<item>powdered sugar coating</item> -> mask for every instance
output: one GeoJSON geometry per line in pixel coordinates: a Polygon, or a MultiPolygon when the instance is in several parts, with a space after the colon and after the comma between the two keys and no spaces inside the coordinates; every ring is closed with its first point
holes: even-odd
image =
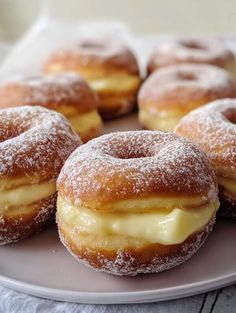
{"type": "Polygon", "coordinates": [[[171,133],[164,133],[156,131],[128,131],[114,133],[102,136],[78,148],[67,160],[59,176],[57,183],[60,195],[76,205],[83,205],[97,209],[104,204],[113,201],[138,197],[146,197],[163,195],[168,197],[175,196],[201,196],[204,202],[209,201],[213,201],[217,199],[217,188],[216,179],[212,168],[204,154],[198,150],[195,146],[183,139],[171,133]]]}
{"type": "Polygon", "coordinates": [[[212,102],[203,107],[193,111],[184,117],[174,131],[180,135],[189,139],[201,148],[208,156],[217,172],[217,174],[222,176],[236,178],[236,103],[236,99],[225,99],[212,102]]]}
{"type": "Polygon", "coordinates": [[[224,68],[228,67],[229,65],[234,66],[235,59],[233,53],[225,46],[223,42],[215,39],[193,38],[184,38],[161,43],[153,51],[149,61],[149,72],[151,72],[157,68],[174,64],[187,63],[210,64],[218,66],[224,68]]]}
{"type": "Polygon", "coordinates": [[[26,177],[31,177],[34,183],[48,179],[54,181],[57,177],[62,166],[68,157],[81,143],[80,138],[75,134],[67,120],[59,113],[39,107],[24,106],[24,107],[5,109],[0,110],[0,178],[5,178],[21,176],[26,177]]]}
{"type": "Polygon", "coordinates": [[[78,112],[86,112],[94,109],[98,106],[99,100],[96,94],[82,78],[78,74],[68,73],[64,73],[60,75],[42,75],[23,77],[15,77],[0,86],[0,107],[12,107],[26,105],[31,105],[33,106],[38,105],[57,110],[61,105],[74,106],[78,112]]]}
{"type": "Polygon", "coordinates": [[[227,72],[215,66],[209,65],[183,64],[179,64],[166,67],[159,70],[150,75],[148,79],[144,83],[139,92],[138,99],[139,105],[141,108],[146,106],[158,109],[161,108],[164,110],[173,109],[177,110],[182,109],[188,111],[208,102],[219,98],[232,97],[235,93],[235,88],[233,80],[227,72]]]}
{"type": "Polygon", "coordinates": [[[118,40],[111,38],[103,37],[105,38],[82,38],[78,41],[76,45],[64,49],[62,48],[51,55],[44,65],[44,72],[50,72],[52,66],[52,72],[54,69],[54,64],[60,64],[63,70],[74,71],[78,70],[80,68],[101,68],[105,71],[110,71],[119,70],[127,72],[133,74],[138,74],[139,70],[137,61],[134,55],[130,49],[122,42],[118,40]]]}

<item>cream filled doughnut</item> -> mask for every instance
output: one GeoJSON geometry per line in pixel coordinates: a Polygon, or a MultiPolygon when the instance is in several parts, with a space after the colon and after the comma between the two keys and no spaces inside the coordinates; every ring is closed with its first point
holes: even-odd
{"type": "Polygon", "coordinates": [[[129,113],[135,107],[137,92],[141,82],[138,65],[135,57],[131,50],[118,40],[109,39],[82,39],[73,47],[58,51],[51,55],[44,65],[44,73],[50,73],[73,72],[78,73],[84,78],[97,93],[100,98],[100,102],[98,108],[102,116],[106,119],[112,118],[129,113]]]}
{"type": "Polygon", "coordinates": [[[234,54],[227,48],[224,42],[216,39],[196,38],[184,38],[182,39],[173,40],[166,42],[160,43],[153,51],[150,57],[148,64],[148,72],[150,73],[157,69],[159,69],[162,67],[177,64],[190,63],[203,64],[209,64],[214,65],[220,67],[224,69],[234,76],[236,75],[236,66],[234,54]]]}
{"type": "Polygon", "coordinates": [[[67,121],[62,115],[50,110],[39,107],[24,106],[16,108],[0,109],[0,220],[0,244],[4,244],[17,241],[25,238],[38,231],[53,218],[55,212],[56,198],[56,180],[63,164],[70,154],[74,150],[81,144],[81,140],[74,132],[67,121]]]}
{"type": "Polygon", "coordinates": [[[35,106],[39,105],[49,109],[51,109],[63,114],[70,122],[74,130],[78,133],[84,143],[85,142],[102,134],[102,121],[97,111],[99,103],[98,97],[85,81],[77,75],[70,73],[65,73],[60,75],[40,75],[28,77],[19,77],[4,83],[0,86],[0,108],[13,107],[27,105],[35,106]]]}
{"type": "Polygon", "coordinates": [[[77,149],[69,158],[64,165],[57,182],[58,191],[57,212],[57,221],[60,237],[64,245],[78,260],[95,269],[117,275],[135,275],[141,273],[159,272],[174,267],[190,258],[200,247],[210,232],[214,223],[216,211],[219,205],[217,184],[213,169],[204,154],[190,143],[170,133],[143,131],[134,131],[108,134],[93,140],[77,149]]]}
{"type": "Polygon", "coordinates": [[[227,72],[217,67],[209,65],[187,64],[181,64],[163,68],[151,74],[141,87],[138,95],[139,117],[139,121],[146,129],[168,131],[173,130],[183,116],[192,110],[203,105],[213,100],[228,97],[232,97],[236,95],[234,82],[227,72]]]}
{"type": "Polygon", "coordinates": [[[202,150],[207,154],[217,174],[219,187],[219,193],[221,205],[219,213],[224,216],[236,219],[236,148],[236,99],[225,99],[212,102],[202,108],[195,110],[182,119],[175,129],[177,134],[187,138],[193,142],[202,150]]]}

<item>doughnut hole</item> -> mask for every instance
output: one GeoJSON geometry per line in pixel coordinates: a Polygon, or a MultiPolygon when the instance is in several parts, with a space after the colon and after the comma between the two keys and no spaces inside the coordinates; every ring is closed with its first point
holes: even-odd
{"type": "Polygon", "coordinates": [[[192,40],[184,40],[180,42],[181,45],[186,48],[196,50],[207,50],[207,47],[202,44],[202,43],[192,40]]]}
{"type": "Polygon", "coordinates": [[[236,106],[235,109],[231,108],[230,108],[226,111],[223,113],[222,113],[223,115],[228,121],[229,122],[233,124],[236,124],[236,106]]]}
{"type": "Polygon", "coordinates": [[[147,144],[145,144],[141,141],[137,140],[137,139],[133,142],[127,141],[129,140],[124,140],[120,142],[114,140],[108,141],[104,152],[108,155],[114,158],[119,159],[127,160],[130,159],[149,158],[154,156],[157,154],[156,147],[151,141],[147,144]]]}
{"type": "Polygon", "coordinates": [[[177,74],[177,78],[180,80],[187,81],[193,81],[197,80],[197,78],[195,74],[194,73],[186,72],[180,72],[177,74]]]}
{"type": "Polygon", "coordinates": [[[141,143],[137,142],[133,145],[129,143],[124,144],[123,143],[121,147],[121,144],[117,142],[111,146],[110,152],[109,150],[109,155],[113,157],[113,158],[126,160],[131,159],[149,158],[155,156],[155,152],[152,146],[145,146],[141,143]]]}
{"type": "Polygon", "coordinates": [[[105,48],[105,45],[101,43],[95,42],[93,42],[88,40],[83,42],[79,45],[82,48],[89,50],[91,49],[92,50],[96,49],[97,50],[101,50],[105,48]]]}

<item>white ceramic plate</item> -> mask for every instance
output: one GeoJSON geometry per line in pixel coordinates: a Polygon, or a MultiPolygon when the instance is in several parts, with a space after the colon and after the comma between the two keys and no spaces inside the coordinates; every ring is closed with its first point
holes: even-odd
{"type": "MultiPolygon", "coordinates": [[[[0,247],[0,283],[5,286],[26,293],[51,299],[83,303],[134,303],[158,301],[193,295],[224,286],[236,282],[236,223],[226,220],[218,220],[213,232],[206,243],[194,257],[185,264],[171,270],[159,274],[141,275],[137,277],[118,277],[96,272],[77,262],[59,242],[55,225],[36,236],[15,244],[0,247]]],[[[136,129],[140,128],[134,115],[108,123],[106,127],[106,133],[117,130],[136,129]]]]}

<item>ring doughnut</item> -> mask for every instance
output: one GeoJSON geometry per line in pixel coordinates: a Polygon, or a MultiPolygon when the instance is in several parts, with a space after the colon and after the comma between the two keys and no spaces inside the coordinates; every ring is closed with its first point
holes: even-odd
{"type": "Polygon", "coordinates": [[[53,218],[55,212],[56,198],[56,186],[55,182],[62,166],[72,151],[76,149],[81,143],[79,137],[74,133],[66,119],[62,115],[50,110],[40,107],[26,106],[22,107],[3,109],[0,110],[0,216],[0,245],[18,241],[25,238],[37,232],[53,218]]]}
{"type": "Polygon", "coordinates": [[[160,44],[154,50],[150,57],[148,64],[148,72],[150,73],[159,68],[166,66],[177,64],[187,63],[206,64],[214,65],[220,67],[224,69],[234,76],[236,75],[236,67],[234,54],[225,46],[223,42],[216,39],[192,38],[183,38],[183,39],[168,41],[170,42],[164,42],[160,44]]]}
{"type": "Polygon", "coordinates": [[[64,115],[70,122],[73,128],[80,136],[83,142],[85,142],[100,135],[102,131],[102,121],[97,111],[99,100],[97,96],[87,83],[77,75],[70,73],[66,73],[62,75],[51,75],[45,76],[41,75],[29,77],[22,77],[13,79],[5,83],[0,86],[0,108],[13,107],[27,105],[39,105],[49,109],[52,109],[64,115]]]}
{"type": "Polygon", "coordinates": [[[63,167],[58,179],[57,223],[61,240],[68,250],[79,260],[85,264],[97,270],[118,275],[135,275],[139,273],[159,272],[174,267],[190,258],[200,247],[210,232],[214,223],[216,211],[219,205],[217,183],[214,172],[209,162],[203,153],[190,143],[171,133],[144,131],[133,131],[108,134],[100,137],[80,147],[70,156],[63,167]]]}
{"type": "Polygon", "coordinates": [[[175,132],[180,135],[187,138],[193,142],[202,150],[207,154],[217,174],[219,187],[219,195],[221,206],[219,212],[222,216],[224,216],[236,219],[236,149],[236,99],[225,99],[212,102],[202,108],[195,110],[182,119],[177,127],[176,126],[175,132]]]}
{"type": "Polygon", "coordinates": [[[44,73],[59,73],[67,71],[78,73],[84,78],[97,93],[100,98],[99,111],[104,119],[109,119],[126,114],[132,111],[135,105],[137,92],[141,82],[138,65],[135,57],[133,53],[119,41],[100,39],[83,39],[78,42],[78,44],[70,49],[61,50],[51,55],[44,65],[44,73]]]}
{"type": "Polygon", "coordinates": [[[226,71],[214,66],[209,65],[187,64],[181,64],[163,68],[151,74],[141,87],[138,95],[139,117],[139,121],[146,129],[167,131],[171,131],[178,123],[180,119],[190,111],[207,103],[213,100],[222,98],[235,96],[235,84],[233,80],[226,71]]]}

